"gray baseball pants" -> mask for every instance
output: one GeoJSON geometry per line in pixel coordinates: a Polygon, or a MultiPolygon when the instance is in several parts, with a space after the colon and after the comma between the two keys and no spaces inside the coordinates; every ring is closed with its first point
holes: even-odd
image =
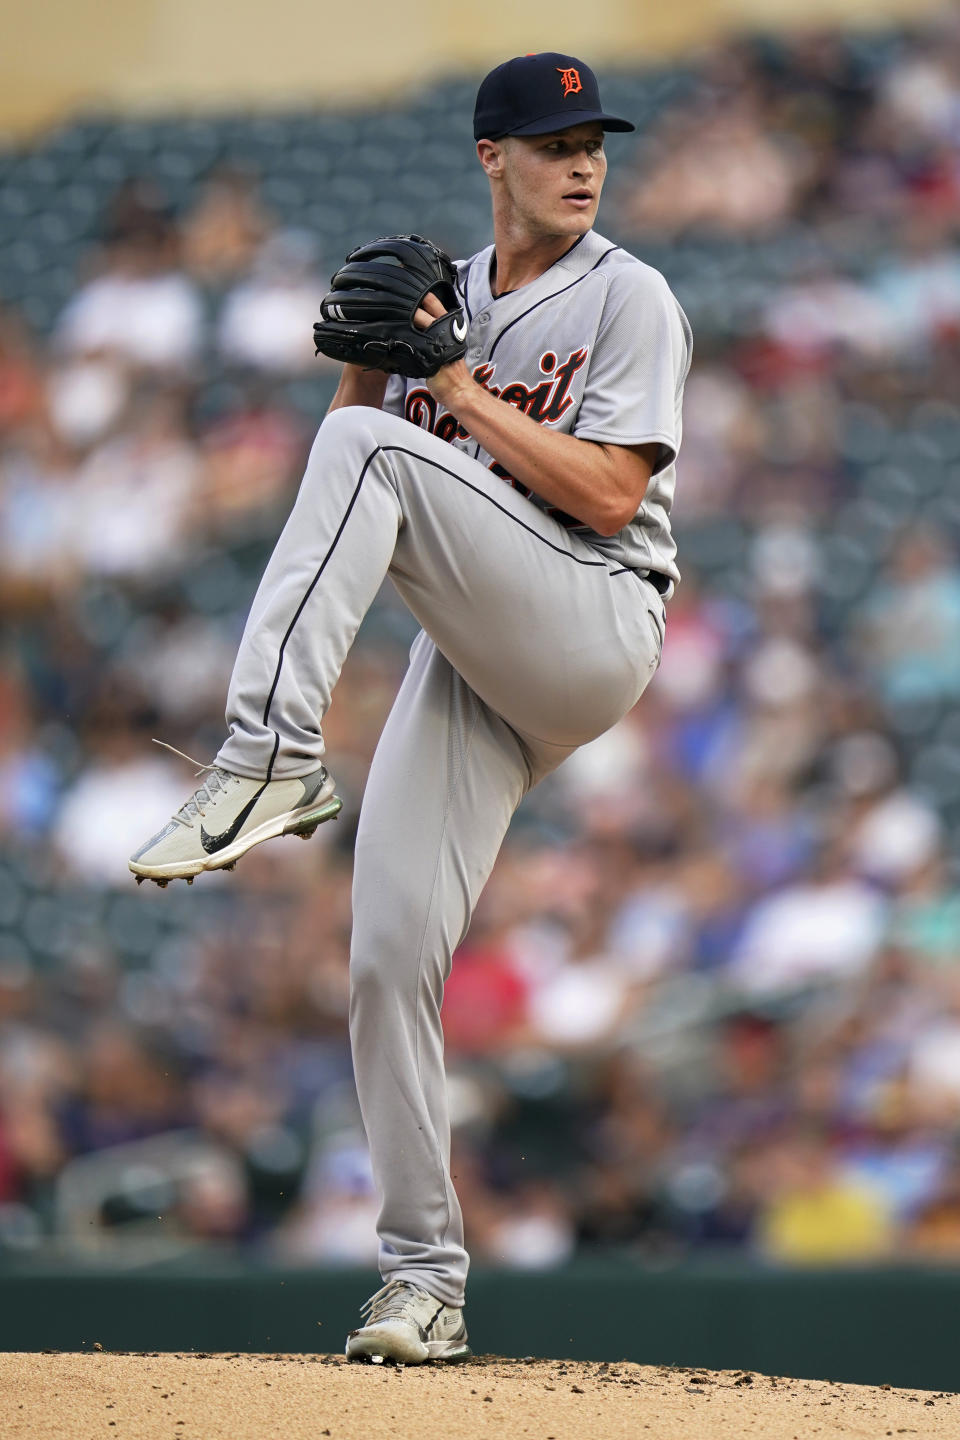
{"type": "Polygon", "coordinates": [[[443,985],[516,808],[526,791],[578,747],[608,729],[636,703],[658,665],[663,635],[663,604],[652,584],[607,559],[480,464],[428,433],[380,410],[349,406],[326,417],[312,447],[301,490],[253,601],[229,689],[227,715],[230,732],[216,763],[249,778],[304,776],[325,755],[320,725],[356,631],[387,573],[421,626],[409,668],[379,742],[363,799],[355,857],[350,975],[350,1032],[356,1083],[379,1199],[380,1270],[384,1281],[400,1274],[451,1306],[462,1307],[469,1263],[460,1208],[449,1172],[450,1138],[441,1019],[443,985]]]}

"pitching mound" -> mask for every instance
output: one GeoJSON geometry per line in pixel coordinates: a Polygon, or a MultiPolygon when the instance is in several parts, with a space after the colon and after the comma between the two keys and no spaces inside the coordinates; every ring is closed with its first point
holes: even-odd
{"type": "Polygon", "coordinates": [[[340,1356],[13,1353],[0,1355],[0,1432],[5,1440],[204,1440],[408,1440],[474,1440],[477,1436],[508,1440],[703,1440],[752,1436],[781,1440],[900,1436],[960,1437],[960,1396],[763,1376],[632,1364],[509,1359],[483,1355],[457,1366],[394,1367],[347,1362],[340,1356]]]}

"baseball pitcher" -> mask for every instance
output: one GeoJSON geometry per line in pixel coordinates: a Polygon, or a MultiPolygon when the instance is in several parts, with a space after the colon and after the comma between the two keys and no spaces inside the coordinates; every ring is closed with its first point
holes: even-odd
{"type": "Polygon", "coordinates": [[[443,985],[513,814],[528,789],[633,708],[659,665],[667,601],[679,577],[670,525],[684,383],[691,360],[691,329],[662,276],[593,229],[606,171],[604,133],[635,128],[603,111],[592,70],[575,57],[547,52],[508,60],[480,84],[474,119],[476,154],[491,186],[494,243],[457,266],[421,236],[388,237],[357,249],[334,278],[314,332],[318,349],[345,362],[339,387],[313,444],[301,489],[253,601],[228,692],[226,739],[199,790],[129,861],[134,875],[162,883],[233,865],[253,845],[282,834],[308,834],[341,808],[325,762],[322,721],[359,624],[387,574],[422,628],[371,768],[359,822],[354,871],[350,1031],[357,1087],[378,1189],[381,1289],[361,1307],[365,1323],[346,1340],[350,1358],[416,1363],[469,1356],[463,1313],[468,1266],[461,1212],[449,1171],[450,1141],[441,1022],[443,985]]]}

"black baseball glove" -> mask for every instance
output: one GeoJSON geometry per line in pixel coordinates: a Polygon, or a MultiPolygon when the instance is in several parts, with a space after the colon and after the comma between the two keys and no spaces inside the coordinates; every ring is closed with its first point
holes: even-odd
{"type": "Polygon", "coordinates": [[[443,366],[464,356],[466,349],[467,322],[455,289],[455,271],[449,256],[423,237],[413,234],[384,237],[352,251],[332,278],[331,289],[321,303],[322,319],[313,326],[316,351],[339,361],[414,378],[432,376],[443,366]],[[448,312],[423,331],[414,326],[414,314],[428,292],[432,292],[448,312]]]}

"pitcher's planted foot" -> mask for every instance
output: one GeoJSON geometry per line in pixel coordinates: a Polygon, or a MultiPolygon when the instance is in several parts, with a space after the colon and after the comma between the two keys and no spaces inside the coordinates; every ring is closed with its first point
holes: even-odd
{"type": "Polygon", "coordinates": [[[346,1345],[346,1358],[380,1363],[387,1359],[402,1364],[416,1364],[431,1361],[452,1363],[471,1357],[462,1310],[448,1306],[418,1286],[393,1278],[360,1307],[365,1319],[364,1327],[350,1332],[346,1345]]]}

